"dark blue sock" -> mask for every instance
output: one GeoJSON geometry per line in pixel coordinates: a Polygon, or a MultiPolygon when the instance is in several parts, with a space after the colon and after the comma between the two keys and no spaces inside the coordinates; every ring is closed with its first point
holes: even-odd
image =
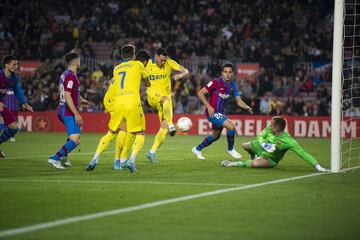
{"type": "Polygon", "coordinates": [[[201,144],[200,144],[195,148],[199,151],[200,151],[204,148],[210,145],[214,142],[214,137],[211,135],[208,136],[203,140],[201,144]]]}
{"type": "Polygon", "coordinates": [[[68,140],[59,150],[59,151],[49,158],[56,160],[60,160],[61,157],[65,156],[69,153],[74,149],[75,149],[77,145],[73,140],[68,140]]]}
{"type": "Polygon", "coordinates": [[[228,149],[229,151],[233,150],[234,142],[235,132],[236,134],[235,130],[227,130],[227,135],[228,149]]]}
{"type": "Polygon", "coordinates": [[[16,128],[17,129],[5,127],[2,131],[0,137],[0,144],[1,144],[6,141],[10,138],[14,136],[18,131],[20,129],[16,128]]]}

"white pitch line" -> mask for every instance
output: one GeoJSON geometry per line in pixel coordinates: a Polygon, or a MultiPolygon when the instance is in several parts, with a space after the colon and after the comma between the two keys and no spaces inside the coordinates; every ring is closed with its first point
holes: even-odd
{"type": "Polygon", "coordinates": [[[0,177],[0,182],[42,182],[63,183],[83,183],[88,184],[86,183],[103,184],[144,184],[165,185],[182,185],[203,186],[244,186],[244,184],[236,184],[216,183],[198,183],[176,182],[170,182],[148,181],[121,181],[123,180],[115,181],[106,181],[84,180],[64,180],[42,179],[28,179],[24,178],[20,179],[1,179],[0,177]]]}
{"type": "Polygon", "coordinates": [[[23,227],[0,231],[0,237],[7,237],[35,231],[73,223],[91,220],[104,217],[117,215],[125,213],[161,206],[190,200],[197,199],[220,194],[242,190],[261,187],[274,184],[292,181],[326,174],[330,172],[322,172],[320,173],[316,173],[294,177],[282,179],[275,180],[254,184],[247,185],[212,191],[180,197],[164,200],[152,202],[135,206],[117,209],[85,215],[72,217],[67,218],[48,222],[31,225],[23,227]]]}

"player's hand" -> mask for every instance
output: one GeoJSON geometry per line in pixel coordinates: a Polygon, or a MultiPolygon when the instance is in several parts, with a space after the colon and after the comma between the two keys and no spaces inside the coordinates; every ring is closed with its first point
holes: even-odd
{"type": "Polygon", "coordinates": [[[4,104],[0,102],[0,111],[3,111],[3,108],[4,104]]]}
{"type": "Polygon", "coordinates": [[[81,98],[80,101],[81,107],[86,109],[90,106],[89,102],[85,99],[81,98]]]}
{"type": "Polygon", "coordinates": [[[173,81],[174,79],[176,81],[182,78],[182,74],[178,73],[178,74],[173,75],[172,79],[173,77],[173,81]]]}
{"type": "Polygon", "coordinates": [[[316,170],[320,172],[328,172],[332,170],[328,169],[327,169],[320,166],[321,165],[317,163],[315,166],[316,170]]]}
{"type": "Polygon", "coordinates": [[[253,111],[251,107],[249,106],[245,109],[251,114],[253,114],[253,111]]]}
{"type": "Polygon", "coordinates": [[[207,108],[209,116],[212,117],[214,116],[215,111],[213,107],[210,106],[207,108]]]}
{"type": "Polygon", "coordinates": [[[75,115],[75,120],[77,124],[80,128],[83,126],[83,121],[81,115],[77,114],[79,115],[75,115]]]}
{"type": "Polygon", "coordinates": [[[27,110],[31,112],[34,112],[33,108],[27,103],[23,103],[25,104],[22,104],[22,108],[27,110]]]}
{"type": "Polygon", "coordinates": [[[276,148],[275,144],[265,143],[265,142],[261,144],[262,148],[269,153],[270,153],[274,152],[276,148]]]}

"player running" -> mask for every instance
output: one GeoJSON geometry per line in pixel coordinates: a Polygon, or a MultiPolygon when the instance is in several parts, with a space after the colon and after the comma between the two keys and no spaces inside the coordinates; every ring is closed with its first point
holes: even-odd
{"type": "Polygon", "coordinates": [[[61,76],[59,82],[60,99],[59,104],[57,111],[58,117],[61,122],[65,125],[68,136],[66,143],[52,156],[48,159],[48,163],[58,169],[65,169],[64,166],[71,167],[71,163],[67,158],[68,153],[75,149],[80,143],[80,135],[83,124],[82,116],[79,113],[79,107],[80,103],[85,108],[89,106],[89,102],[80,96],[80,83],[76,75],[77,72],[80,67],[80,57],[76,52],[71,52],[65,55],[65,60],[68,68],[61,76]]]}
{"type": "MultiPolygon", "coordinates": [[[[16,118],[12,112],[7,108],[3,102],[4,97],[7,92],[12,91],[15,93],[16,97],[21,103],[23,108],[29,111],[33,112],[33,108],[27,103],[24,93],[21,86],[19,78],[15,73],[18,66],[18,62],[16,57],[12,56],[6,56],[3,60],[3,65],[4,69],[0,71],[0,113],[3,120],[3,128],[0,132],[0,145],[7,141],[9,138],[14,137],[17,132],[19,131],[19,127],[16,121],[16,118]]],[[[0,149],[0,158],[5,158],[4,154],[0,149]]]]}
{"type": "MultiPolygon", "coordinates": [[[[127,159],[127,155],[130,148],[134,139],[134,135],[130,133],[126,134],[126,123],[124,122],[121,126],[118,133],[113,131],[109,129],[106,135],[101,138],[98,145],[96,152],[92,159],[89,163],[86,169],[88,171],[94,170],[98,162],[101,155],[108,147],[111,141],[116,137],[117,139],[116,143],[117,143],[115,154],[115,163],[119,160],[124,163],[127,159]]],[[[113,113],[113,105],[114,99],[111,99],[111,92],[107,91],[105,95],[103,100],[104,106],[106,110],[110,115],[111,120],[113,113]]],[[[136,53],[135,60],[140,61],[145,66],[149,60],[150,56],[146,50],[141,49],[136,53]]],[[[136,157],[137,153],[135,149],[133,149],[133,152],[130,158],[130,161],[135,162],[136,157]]],[[[146,86],[147,86],[151,83],[147,79],[143,79],[146,86]]],[[[118,165],[119,164],[114,164],[115,170],[119,170],[118,165]]]]}
{"type": "Polygon", "coordinates": [[[160,48],[156,50],[155,54],[145,67],[147,71],[151,85],[147,90],[149,104],[152,108],[157,110],[160,122],[160,128],[155,137],[154,142],[147,156],[148,159],[153,163],[157,162],[155,154],[157,150],[164,141],[168,132],[170,136],[175,136],[176,129],[172,121],[173,115],[172,99],[171,98],[172,91],[171,86],[171,75],[173,71],[179,72],[172,76],[172,79],[176,81],[188,75],[189,71],[175,61],[168,57],[168,53],[166,49],[160,48]]]}
{"type": "Polygon", "coordinates": [[[312,166],[318,171],[324,172],[329,170],[322,167],[320,165],[315,158],[301,148],[299,144],[285,131],[286,123],[285,119],[281,117],[277,116],[272,118],[271,125],[266,127],[257,137],[254,141],[242,144],[243,149],[247,151],[250,155],[251,159],[243,162],[241,161],[234,162],[228,160],[222,161],[221,165],[225,167],[234,167],[257,168],[271,168],[277,166],[278,164],[283,158],[286,152],[290,150],[296,153],[300,157],[312,166]]]}
{"type": "Polygon", "coordinates": [[[232,79],[234,67],[231,63],[226,63],[222,65],[222,77],[211,81],[197,93],[201,101],[206,106],[206,114],[208,121],[212,123],[212,134],[208,136],[197,146],[192,149],[192,151],[198,159],[205,159],[202,155],[201,151],[203,149],[219,139],[223,128],[227,128],[228,153],[235,158],[240,159],[241,155],[234,149],[235,127],[234,123],[226,116],[224,114],[224,107],[226,103],[226,99],[233,95],[238,106],[252,113],[252,108],[247,105],[241,98],[239,95],[236,83],[232,79]],[[210,95],[209,101],[207,100],[205,94],[209,93],[210,95]]]}

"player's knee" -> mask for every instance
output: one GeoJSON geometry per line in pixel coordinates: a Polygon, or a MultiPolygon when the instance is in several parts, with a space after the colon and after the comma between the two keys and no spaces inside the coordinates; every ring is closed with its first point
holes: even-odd
{"type": "Polygon", "coordinates": [[[73,135],[69,137],[71,138],[70,139],[74,142],[75,142],[76,145],[79,145],[80,143],[80,135],[74,135],[76,136],[73,135]]]}
{"type": "Polygon", "coordinates": [[[249,143],[243,143],[242,146],[242,148],[246,150],[249,149],[249,143]]]}
{"type": "Polygon", "coordinates": [[[220,135],[212,135],[214,141],[217,141],[220,137],[220,135]]]}
{"type": "Polygon", "coordinates": [[[14,122],[10,124],[6,127],[16,130],[14,129],[19,130],[19,127],[17,122],[14,122]]]}

